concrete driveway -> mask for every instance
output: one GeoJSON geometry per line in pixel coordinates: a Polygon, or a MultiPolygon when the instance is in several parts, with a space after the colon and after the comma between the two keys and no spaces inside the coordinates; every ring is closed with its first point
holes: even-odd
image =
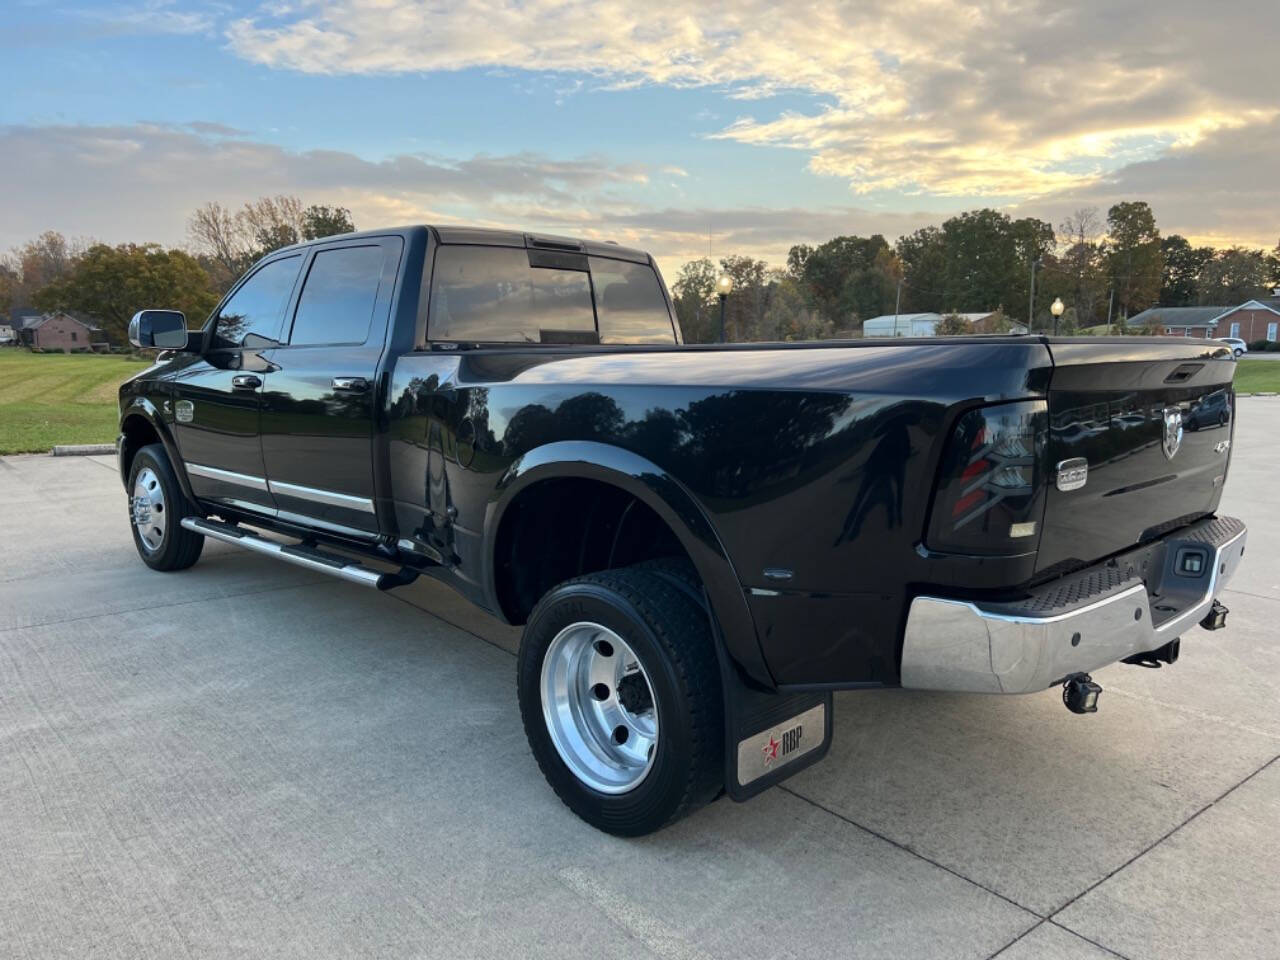
{"type": "Polygon", "coordinates": [[[1161,958],[1280,957],[1280,500],[1280,399],[1241,401],[1236,455],[1223,508],[1251,525],[1250,554],[1224,602],[1232,609],[1227,631],[1187,634],[1180,663],[1158,671],[1120,666],[1103,670],[1100,714],[1073,717],[1054,691],[1019,699],[885,692],[839,695],[833,751],[825,762],[744,806],[722,801],[655,837],[629,842],[598,834],[575,819],[545,785],[527,750],[514,698],[513,634],[430,583],[382,596],[212,543],[195,569],[179,574],[152,574],[133,555],[122,490],[109,458],[0,457],[0,957],[648,957],[1161,958]]]}

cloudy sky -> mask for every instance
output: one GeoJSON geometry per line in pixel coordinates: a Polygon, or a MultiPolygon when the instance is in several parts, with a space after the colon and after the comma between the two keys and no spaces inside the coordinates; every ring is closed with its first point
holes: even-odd
{"type": "Polygon", "coordinates": [[[616,239],[655,250],[668,270],[693,255],[739,251],[781,262],[790,244],[848,233],[898,234],[982,204],[1057,221],[1074,207],[1143,198],[1154,206],[1161,228],[1204,242],[1274,246],[1280,236],[1280,4],[1273,0],[1010,0],[972,5],[940,0],[665,2],[332,0],[75,2],[3,0],[0,17],[0,249],[50,228],[105,240],[184,241],[186,215],[205,199],[233,204],[278,191],[350,207],[360,227],[435,220],[507,225],[616,239]]]}

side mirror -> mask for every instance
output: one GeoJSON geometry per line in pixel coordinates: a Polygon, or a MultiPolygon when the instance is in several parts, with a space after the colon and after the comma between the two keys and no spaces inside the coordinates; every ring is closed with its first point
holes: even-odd
{"type": "Polygon", "coordinates": [[[185,316],[181,311],[149,309],[137,312],[130,321],[128,333],[129,342],[136,347],[175,350],[183,350],[189,342],[185,316]]]}

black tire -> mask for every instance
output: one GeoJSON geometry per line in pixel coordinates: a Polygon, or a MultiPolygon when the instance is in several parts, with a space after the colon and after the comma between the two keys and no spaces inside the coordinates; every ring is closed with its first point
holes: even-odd
{"type": "Polygon", "coordinates": [[[621,836],[639,836],[654,832],[715,799],[723,783],[723,707],[718,667],[707,617],[683,590],[652,570],[630,568],[581,576],[553,588],[538,604],[525,627],[518,656],[517,683],[521,713],[529,745],[546,779],[563,802],[581,818],[602,831],[621,836]],[[544,717],[542,698],[542,665],[552,641],[566,626],[583,621],[597,623],[613,631],[630,646],[648,675],[661,724],[653,761],[643,779],[625,793],[608,794],[597,791],[577,776],[558,752],[544,717]]]}
{"type": "Polygon", "coordinates": [[[147,566],[158,571],[175,571],[188,568],[196,562],[201,554],[205,538],[181,527],[181,519],[193,514],[189,502],[183,493],[163,446],[158,443],[142,447],[136,454],[130,468],[128,488],[130,527],[138,554],[147,566]],[[149,469],[162,496],[159,508],[164,514],[163,532],[154,546],[144,540],[136,519],[134,501],[139,475],[149,469]]]}

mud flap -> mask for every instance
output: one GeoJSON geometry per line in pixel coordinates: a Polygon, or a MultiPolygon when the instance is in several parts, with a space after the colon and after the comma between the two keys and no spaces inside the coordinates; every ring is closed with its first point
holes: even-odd
{"type": "Polygon", "coordinates": [[[823,759],[830,748],[832,733],[833,695],[829,692],[781,694],[756,688],[744,681],[735,665],[729,660],[718,636],[716,645],[721,677],[725,712],[725,791],[732,799],[741,803],[823,759]]]}

